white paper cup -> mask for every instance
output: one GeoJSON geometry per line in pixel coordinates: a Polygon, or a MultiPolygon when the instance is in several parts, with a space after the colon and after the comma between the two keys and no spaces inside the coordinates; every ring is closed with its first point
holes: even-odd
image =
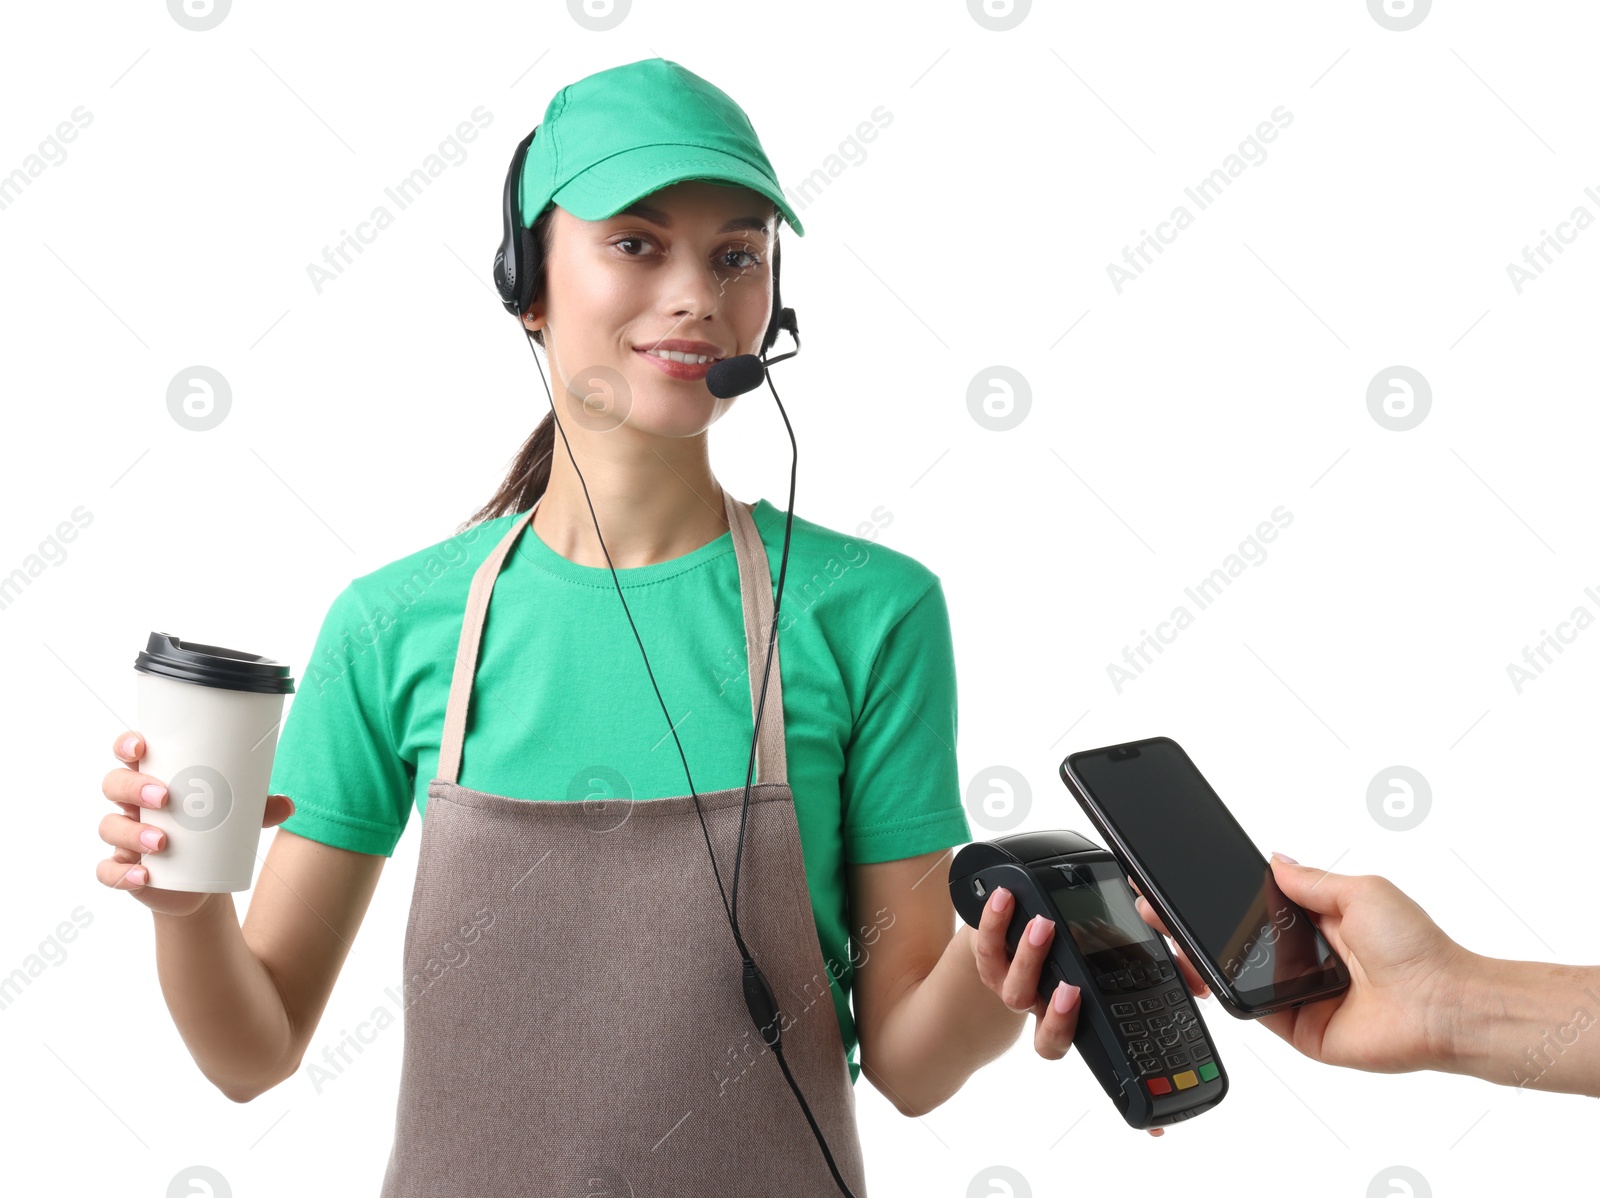
{"type": "Polygon", "coordinates": [[[294,692],[288,667],[266,658],[214,646],[186,643],[166,633],[151,633],[146,650],[137,656],[138,726],[147,748],[137,770],[164,781],[169,798],[160,808],[140,808],[140,822],[163,830],[167,842],[159,851],[142,855],[150,887],[204,893],[245,891],[251,887],[285,695],[294,692]]]}

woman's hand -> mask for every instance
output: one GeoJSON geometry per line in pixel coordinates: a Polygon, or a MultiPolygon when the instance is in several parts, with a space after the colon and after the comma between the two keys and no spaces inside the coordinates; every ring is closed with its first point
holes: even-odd
{"type": "MultiPolygon", "coordinates": [[[[1034,1038],[1035,1052],[1049,1060],[1058,1060],[1066,1054],[1076,1034],[1080,1004],[1080,987],[1060,982],[1048,1000],[1040,997],[1040,983],[1044,961],[1056,929],[1056,922],[1036,916],[1024,931],[1013,957],[1007,948],[1006,933],[1012,917],[1014,898],[1006,888],[996,888],[985,907],[972,941],[979,978],[1014,1012],[1032,1012],[1036,1020],[1034,1038]]],[[[1192,989],[1198,977],[1190,966],[1184,971],[1192,989]]],[[[1157,1137],[1165,1132],[1163,1128],[1149,1128],[1148,1133],[1157,1137]]]]}
{"type": "MultiPolygon", "coordinates": [[[[1285,895],[1305,910],[1352,975],[1349,988],[1342,995],[1270,1014],[1257,1020],[1305,1055],[1325,1063],[1376,1072],[1401,1072],[1446,1066],[1464,979],[1469,976],[1474,955],[1447,936],[1417,904],[1383,876],[1345,876],[1302,865],[1275,854],[1271,864],[1276,882],[1285,895]]],[[[1169,931],[1142,895],[1135,901],[1142,919],[1166,936],[1169,931]]]]}
{"type": "MultiPolygon", "coordinates": [[[[99,837],[114,848],[112,856],[96,863],[96,878],[113,889],[124,889],[155,912],[185,917],[199,910],[214,895],[148,887],[148,872],[140,863],[142,854],[164,850],[168,841],[164,831],[140,822],[139,809],[161,807],[167,802],[167,788],[161,780],[124,766],[108,772],[103,782],[103,794],[121,809],[121,814],[109,813],[100,822],[99,837]]],[[[136,765],[145,752],[141,734],[130,731],[117,736],[113,751],[117,759],[136,765]]],[[[289,817],[294,811],[293,801],[284,795],[268,795],[262,828],[275,826],[289,817]]]]}

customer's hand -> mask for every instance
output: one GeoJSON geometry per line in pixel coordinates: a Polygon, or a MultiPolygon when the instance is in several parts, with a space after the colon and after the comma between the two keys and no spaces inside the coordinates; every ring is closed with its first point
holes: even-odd
{"type": "MultiPolygon", "coordinates": [[[[1056,922],[1036,916],[1023,932],[1014,955],[1007,948],[1006,934],[1014,911],[1014,898],[1006,888],[994,889],[971,939],[980,980],[1014,1012],[1032,1012],[1035,1017],[1034,1047],[1038,1054],[1053,1061],[1062,1058],[1071,1046],[1076,1033],[1080,1006],[1080,988],[1059,982],[1048,1000],[1039,996],[1043,964],[1056,931],[1056,922]]],[[[1204,983],[1186,959],[1180,959],[1180,968],[1192,992],[1206,994],[1204,983]]],[[[1150,1135],[1163,1135],[1164,1128],[1149,1128],[1150,1135]]]]}
{"type": "MultiPolygon", "coordinates": [[[[1444,1068],[1450,1059],[1453,1031],[1475,956],[1444,933],[1417,903],[1384,877],[1343,875],[1301,865],[1275,855],[1272,862],[1275,880],[1285,895],[1307,911],[1351,975],[1350,987],[1340,996],[1277,1012],[1258,1020],[1302,1053],[1324,1063],[1386,1073],[1444,1068]]],[[[1142,894],[1135,902],[1141,916],[1159,932],[1170,934],[1142,894]]]]}

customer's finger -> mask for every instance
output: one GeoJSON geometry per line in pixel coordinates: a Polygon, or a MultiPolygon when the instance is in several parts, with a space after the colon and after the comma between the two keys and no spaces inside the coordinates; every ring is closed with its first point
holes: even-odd
{"type": "MultiPolygon", "coordinates": [[[[1209,997],[1211,992],[1209,986],[1180,946],[1173,942],[1170,947],[1182,975],[1191,992],[1201,997],[1209,997]]],[[[1152,928],[1171,939],[1171,932],[1142,895],[1136,898],[1135,907],[1140,915],[1152,928]]]]}

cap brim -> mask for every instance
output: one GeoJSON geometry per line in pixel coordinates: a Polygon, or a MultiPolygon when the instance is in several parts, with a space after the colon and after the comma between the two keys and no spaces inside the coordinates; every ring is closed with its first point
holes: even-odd
{"type": "Polygon", "coordinates": [[[631,204],[656,191],[679,182],[698,179],[746,187],[770,199],[798,236],[804,236],[804,229],[778,188],[758,169],[736,157],[706,148],[674,145],[655,145],[628,150],[610,157],[588,168],[552,194],[552,201],[581,219],[594,221],[609,218],[631,204]]]}

